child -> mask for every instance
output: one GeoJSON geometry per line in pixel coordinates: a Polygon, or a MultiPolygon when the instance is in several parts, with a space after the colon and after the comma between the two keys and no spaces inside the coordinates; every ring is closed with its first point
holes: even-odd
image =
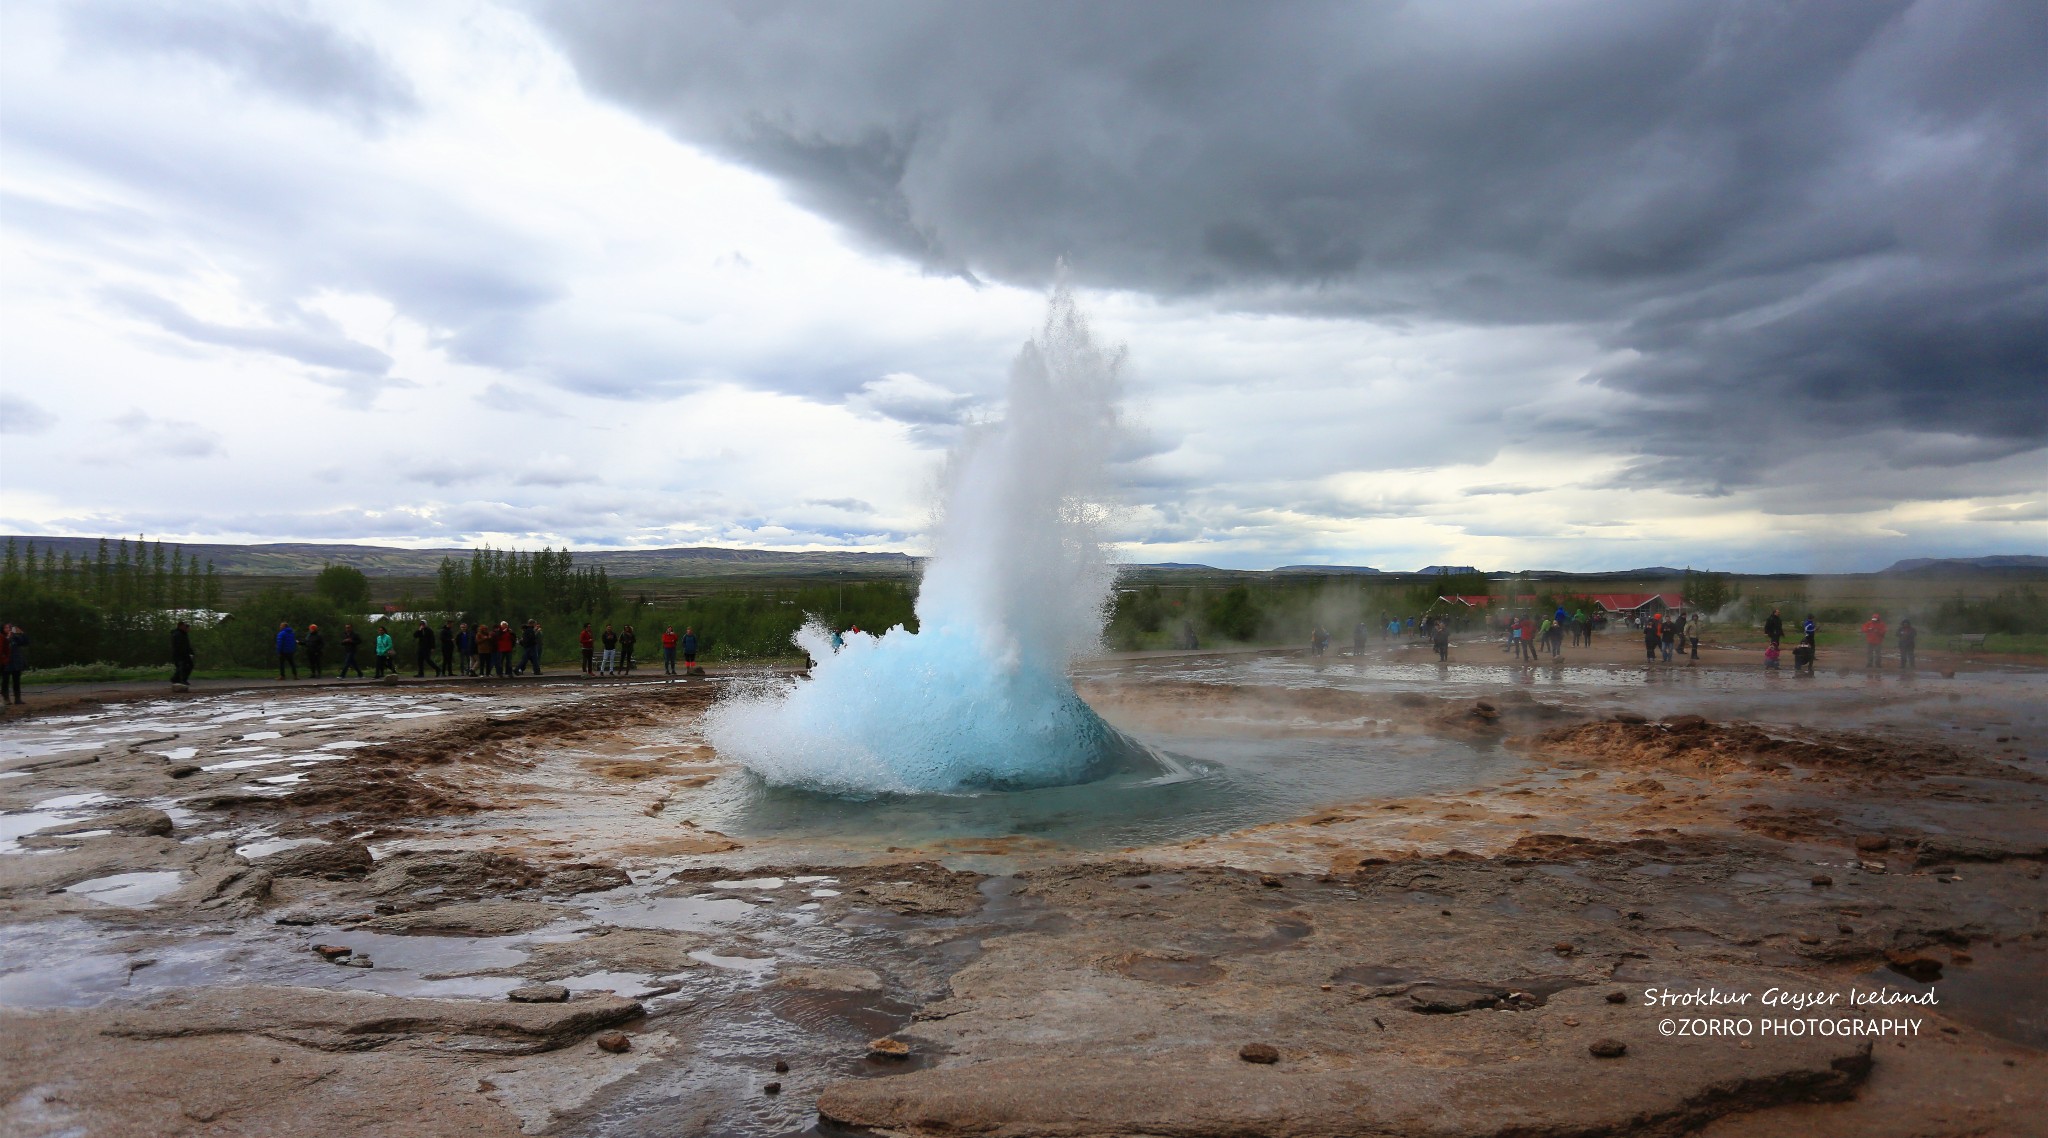
{"type": "Polygon", "coordinates": [[[1780,669],[1780,649],[1776,643],[1772,643],[1767,646],[1764,655],[1765,666],[1767,671],[1776,671],[1780,669]]]}

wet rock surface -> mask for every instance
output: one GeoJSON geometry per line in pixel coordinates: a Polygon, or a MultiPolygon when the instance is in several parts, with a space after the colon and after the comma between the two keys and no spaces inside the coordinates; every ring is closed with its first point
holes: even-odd
{"type": "Polygon", "coordinates": [[[2044,1062],[2043,764],[1996,736],[2038,749],[2043,723],[2023,702],[1839,689],[1829,715],[1771,719],[1763,695],[1643,692],[1623,706],[1592,682],[1541,689],[1343,690],[1305,668],[1288,688],[1158,678],[1083,686],[1120,723],[1196,724],[1270,742],[1435,735],[1521,757],[1523,769],[1495,785],[1327,804],[1290,820],[1124,850],[1085,851],[1031,835],[863,845],[721,833],[693,811],[725,775],[693,731],[710,685],[469,696],[422,686],[351,695],[330,710],[392,719],[322,719],[326,706],[194,697],[91,753],[36,757],[0,785],[0,814],[37,818],[0,867],[0,1092],[9,1125],[93,1133],[782,1135],[824,1125],[898,1135],[1811,1134],[2006,1133],[2048,1110],[2044,1062]],[[1649,990],[1826,991],[1884,987],[1942,995],[1913,1038],[1678,1038],[1660,1033],[1649,990]]]}

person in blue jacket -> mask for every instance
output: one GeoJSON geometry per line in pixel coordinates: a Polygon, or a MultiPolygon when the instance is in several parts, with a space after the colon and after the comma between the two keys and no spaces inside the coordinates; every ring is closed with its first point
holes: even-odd
{"type": "Polygon", "coordinates": [[[297,638],[290,622],[281,622],[275,640],[276,650],[278,655],[279,679],[284,680],[287,667],[289,667],[292,679],[299,678],[296,658],[297,638]]]}
{"type": "Polygon", "coordinates": [[[691,669],[695,667],[698,641],[693,628],[687,626],[681,640],[681,645],[684,661],[684,671],[687,675],[691,669]]]}

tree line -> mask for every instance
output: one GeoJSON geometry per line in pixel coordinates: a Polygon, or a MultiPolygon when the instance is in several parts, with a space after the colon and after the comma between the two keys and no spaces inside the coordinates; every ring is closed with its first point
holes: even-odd
{"type": "Polygon", "coordinates": [[[222,606],[222,585],[214,564],[186,554],[181,546],[125,538],[112,542],[101,538],[94,556],[79,556],[9,539],[0,558],[0,615],[28,629],[31,666],[53,666],[104,661],[127,665],[146,665],[168,659],[168,634],[181,613],[217,612],[222,606]]]}

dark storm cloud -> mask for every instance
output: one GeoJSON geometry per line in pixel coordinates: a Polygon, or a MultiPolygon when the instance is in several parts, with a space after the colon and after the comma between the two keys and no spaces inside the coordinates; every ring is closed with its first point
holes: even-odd
{"type": "Polygon", "coordinates": [[[2048,443],[2048,94],[2048,6],[2002,2],[1406,4],[574,4],[542,0],[541,11],[591,87],[782,181],[798,199],[876,246],[962,276],[1038,284],[1064,254],[1082,283],[1212,299],[1225,306],[1339,315],[1582,325],[1624,358],[1594,378],[1631,397],[1626,408],[1557,425],[1560,434],[1616,433],[1643,452],[1633,477],[1708,493],[1762,479],[1780,455],[1898,427],[1980,440],[1987,456],[2048,443]]]}
{"type": "Polygon", "coordinates": [[[214,65],[246,84],[316,110],[344,115],[369,128],[392,116],[418,110],[411,86],[370,46],[350,39],[290,4],[203,3],[186,0],[164,4],[146,0],[88,0],[66,10],[66,31],[75,46],[186,58],[214,65]]]}

